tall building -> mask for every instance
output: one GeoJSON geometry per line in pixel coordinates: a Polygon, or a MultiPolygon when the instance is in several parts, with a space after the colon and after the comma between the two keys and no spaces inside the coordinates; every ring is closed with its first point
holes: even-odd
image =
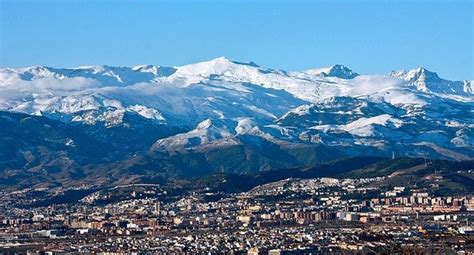
{"type": "Polygon", "coordinates": [[[161,211],[161,204],[159,200],[155,203],[154,214],[158,215],[162,214],[160,213],[161,211]]]}

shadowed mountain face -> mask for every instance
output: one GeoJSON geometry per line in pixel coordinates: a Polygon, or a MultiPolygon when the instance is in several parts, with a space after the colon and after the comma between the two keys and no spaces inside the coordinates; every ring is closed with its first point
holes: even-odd
{"type": "Polygon", "coordinates": [[[40,116],[34,116],[16,113],[0,112],[0,124],[3,128],[0,132],[0,186],[27,187],[31,185],[47,186],[52,185],[97,184],[107,184],[133,181],[146,182],[164,182],[171,178],[181,178],[196,177],[218,172],[245,174],[268,170],[312,164],[337,158],[343,155],[338,151],[320,146],[304,146],[291,148],[283,148],[268,141],[250,136],[240,138],[242,142],[234,145],[198,151],[178,151],[173,153],[149,152],[148,149],[157,137],[167,137],[180,129],[171,129],[167,126],[148,124],[137,116],[127,116],[125,124],[108,128],[98,125],[91,126],[78,123],[65,123],[40,116]]]}
{"type": "Polygon", "coordinates": [[[174,68],[154,66],[121,67],[97,66],[63,69],[40,66],[16,69],[0,68],[0,180],[0,184],[22,186],[42,184],[102,183],[144,181],[159,182],[174,178],[203,176],[212,173],[254,173],[276,169],[291,168],[317,164],[341,158],[357,156],[404,157],[423,157],[453,160],[466,160],[474,158],[474,96],[471,81],[450,81],[442,79],[435,73],[422,68],[405,71],[395,71],[387,75],[361,75],[341,65],[298,72],[290,72],[265,68],[253,63],[240,63],[223,58],[174,68]]]}

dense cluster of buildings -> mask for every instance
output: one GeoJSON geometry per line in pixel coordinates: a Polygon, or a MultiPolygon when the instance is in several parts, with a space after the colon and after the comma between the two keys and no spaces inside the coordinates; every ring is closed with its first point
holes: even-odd
{"type": "Polygon", "coordinates": [[[206,189],[175,196],[171,199],[163,199],[163,191],[154,186],[133,186],[119,192],[117,187],[107,192],[98,191],[82,198],[79,202],[22,208],[17,202],[35,198],[26,196],[33,190],[2,194],[0,211],[0,252],[44,251],[59,252],[101,252],[120,253],[125,252],[192,253],[277,254],[297,254],[327,252],[396,252],[421,253],[453,252],[463,254],[474,252],[474,229],[471,225],[474,215],[474,196],[434,196],[424,190],[410,189],[406,187],[394,187],[381,191],[377,185],[383,177],[364,179],[334,179],[328,178],[306,179],[289,179],[259,186],[247,192],[231,194],[216,193],[206,189]],[[123,198],[104,202],[118,193],[124,194],[123,198]]]}

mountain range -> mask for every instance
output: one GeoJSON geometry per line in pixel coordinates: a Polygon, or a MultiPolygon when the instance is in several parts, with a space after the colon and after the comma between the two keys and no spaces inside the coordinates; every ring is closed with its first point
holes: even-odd
{"type": "Polygon", "coordinates": [[[386,75],[359,74],[343,65],[300,71],[286,71],[262,67],[252,62],[244,63],[221,57],[209,61],[177,67],[166,67],[147,65],[130,67],[88,66],[73,68],[54,68],[43,66],[20,68],[0,68],[0,185],[8,186],[53,185],[72,185],[95,182],[100,183],[158,182],[171,178],[200,176],[212,173],[253,173],[275,169],[307,166],[342,158],[358,156],[394,157],[423,157],[448,160],[469,160],[474,158],[474,81],[452,81],[441,78],[435,73],[422,68],[392,72],[386,75]]]}

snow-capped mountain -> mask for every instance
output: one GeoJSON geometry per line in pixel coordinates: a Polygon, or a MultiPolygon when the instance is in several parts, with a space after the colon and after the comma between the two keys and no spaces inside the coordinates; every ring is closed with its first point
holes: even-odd
{"type": "Polygon", "coordinates": [[[342,65],[337,64],[330,67],[311,69],[304,72],[312,75],[328,77],[335,77],[343,79],[350,79],[354,78],[360,74],[356,73],[347,67],[342,65]]]}
{"type": "MultiPolygon", "coordinates": [[[[396,155],[421,156],[452,159],[474,159],[474,93],[472,81],[451,81],[440,78],[437,74],[422,68],[405,71],[394,71],[387,75],[371,75],[359,74],[342,65],[299,71],[288,71],[265,68],[253,63],[241,63],[222,57],[208,61],[176,67],[165,67],[148,65],[129,67],[91,66],[72,68],[53,68],[42,66],[15,69],[0,68],[0,110],[41,116],[68,124],[103,127],[100,132],[110,132],[115,127],[138,127],[141,122],[152,123],[177,132],[168,132],[169,136],[157,136],[153,143],[147,144],[150,153],[194,153],[239,146],[248,146],[262,154],[269,145],[284,151],[305,148],[324,148],[338,151],[339,155],[374,155],[391,156],[394,151],[396,155]]],[[[308,163],[294,159],[302,164],[308,163]]]]}
{"type": "Polygon", "coordinates": [[[417,69],[406,71],[394,71],[389,74],[394,77],[398,77],[406,81],[408,86],[414,86],[417,90],[425,92],[429,92],[443,94],[450,94],[459,95],[472,96],[473,92],[473,86],[472,81],[453,81],[445,80],[440,78],[437,73],[429,71],[424,68],[417,68],[417,69]]]}

